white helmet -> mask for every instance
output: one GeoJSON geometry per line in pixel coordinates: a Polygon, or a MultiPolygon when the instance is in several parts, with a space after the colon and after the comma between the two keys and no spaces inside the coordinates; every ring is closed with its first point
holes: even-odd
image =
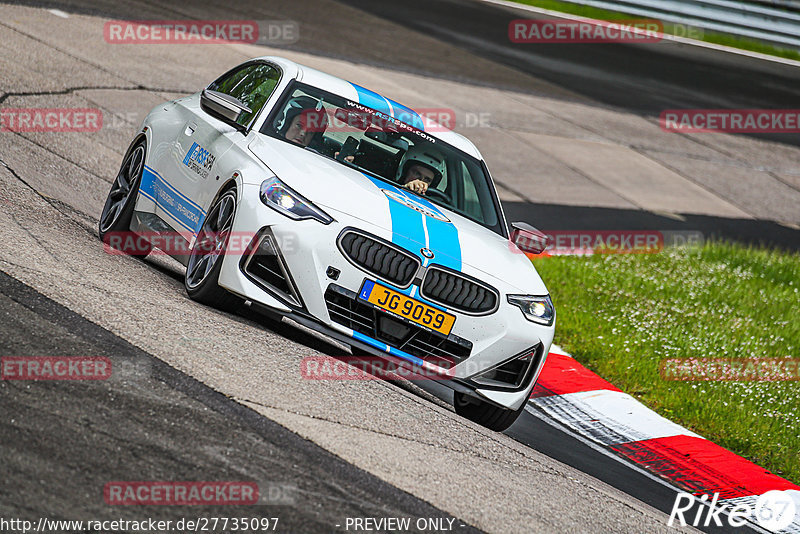
{"type": "Polygon", "coordinates": [[[401,182],[408,170],[411,164],[420,164],[430,169],[434,172],[434,177],[430,187],[436,187],[446,173],[446,163],[442,154],[428,143],[412,145],[402,157],[397,170],[396,181],[401,182]]]}

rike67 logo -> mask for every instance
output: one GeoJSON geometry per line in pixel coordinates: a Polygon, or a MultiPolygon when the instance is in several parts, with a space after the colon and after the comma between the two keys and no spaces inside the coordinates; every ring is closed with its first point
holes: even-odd
{"type": "Polygon", "coordinates": [[[757,497],[737,498],[719,503],[719,493],[715,493],[711,499],[706,495],[698,496],[683,492],[678,493],[669,517],[668,526],[672,526],[676,523],[682,526],[707,527],[712,526],[723,527],[726,522],[731,527],[740,527],[754,521],[763,528],[772,532],[782,531],[795,522],[800,495],[800,491],[790,490],[783,491],[771,490],[757,497]]]}

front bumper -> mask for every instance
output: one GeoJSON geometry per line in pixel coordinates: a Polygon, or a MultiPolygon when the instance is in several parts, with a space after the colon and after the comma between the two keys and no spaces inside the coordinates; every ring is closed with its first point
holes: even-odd
{"type": "MultiPolygon", "coordinates": [[[[420,346],[437,355],[429,345],[447,347],[441,359],[421,357],[420,347],[401,350],[387,338],[373,333],[355,323],[345,321],[332,305],[332,291],[339,298],[349,298],[358,306],[367,304],[357,299],[357,294],[365,279],[392,286],[352,264],[335,244],[343,228],[358,228],[389,241],[393,238],[390,232],[345,213],[325,209],[336,221],[326,226],[314,220],[293,221],[263,205],[260,200],[258,186],[245,184],[241,189],[232,235],[257,234],[263,238],[266,234],[279,255],[269,271],[280,268],[288,277],[286,286],[275,282],[266,271],[260,276],[255,276],[248,255],[256,245],[252,243],[244,257],[231,254],[224,257],[219,282],[221,286],[275,312],[291,316],[300,322],[375,355],[391,354],[427,371],[434,371],[454,389],[474,395],[506,408],[515,409],[526,401],[544,363],[553,337],[554,326],[541,326],[526,320],[518,308],[506,302],[505,295],[519,291],[498,279],[486,280],[486,275],[464,265],[462,271],[466,275],[486,281],[500,292],[498,309],[489,315],[475,316],[447,309],[456,319],[449,338],[419,336],[420,346]],[[498,373],[491,371],[502,365],[516,369],[526,365],[522,383],[514,387],[504,387],[502,382],[484,378],[498,373]],[[530,359],[520,363],[508,363],[526,356],[530,359]],[[462,350],[454,358],[447,355],[462,350]]],[[[429,302],[415,291],[409,296],[440,309],[441,305],[429,302]]],[[[382,314],[375,311],[374,320],[379,321],[382,314]]]]}

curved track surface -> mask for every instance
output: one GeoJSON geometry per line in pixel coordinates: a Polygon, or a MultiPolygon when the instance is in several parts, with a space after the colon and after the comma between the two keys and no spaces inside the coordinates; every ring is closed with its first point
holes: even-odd
{"type": "MultiPolygon", "coordinates": [[[[286,491],[287,502],[267,503],[296,531],[335,530],[347,516],[454,517],[459,529],[511,532],[591,531],[664,532],[674,492],[594,451],[528,412],[505,435],[489,432],[455,416],[441,392],[404,383],[307,381],[300,378],[299,359],[316,354],[345,354],[345,350],[295,326],[258,317],[245,308],[233,316],[197,305],[186,298],[178,265],[159,257],[141,260],[105,254],[96,237],[97,216],[130,135],[148,110],[166,99],[196,91],[222,71],[248,57],[276,52],[376,89],[414,107],[452,107],[461,131],[479,144],[497,180],[508,214],[548,229],[645,227],[689,229],[788,246],[797,245],[798,151],[793,140],[721,135],[680,135],[661,132],[653,116],[662,107],[785,107],[798,90],[796,70],[670,44],[658,49],[611,46],[589,54],[592,49],[520,50],[503,41],[511,11],[477,2],[411,2],[400,12],[389,3],[346,2],[242,3],[227,9],[203,2],[136,2],[121,7],[112,2],[3,4],[0,26],[0,104],[4,107],[100,107],[106,127],[94,134],[0,133],[0,263],[4,322],[0,351],[3,355],[108,354],[122,372],[101,386],[0,383],[3,423],[4,479],[18,481],[0,490],[2,516],[52,516],[87,519],[120,513],[102,502],[102,484],[113,479],[246,479],[286,491]],[[103,21],[111,18],[296,20],[300,25],[300,41],[284,50],[246,45],[108,45],[102,38],[103,21]],[[655,72],[666,67],[680,70],[670,90],[655,72]],[[762,88],[724,89],[764,74],[762,88]],[[716,74],[691,90],[705,64],[716,74]],[[104,463],[86,451],[104,451],[104,463]],[[35,473],[50,485],[33,484],[35,473]]],[[[161,510],[166,516],[185,515],[187,510],[161,510]]]]}

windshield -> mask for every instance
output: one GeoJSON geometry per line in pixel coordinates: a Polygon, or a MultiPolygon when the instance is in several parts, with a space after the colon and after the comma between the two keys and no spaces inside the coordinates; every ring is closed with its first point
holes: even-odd
{"type": "Polygon", "coordinates": [[[262,128],[261,133],[295,144],[407,190],[470,219],[503,235],[497,200],[484,167],[479,160],[395,118],[345,98],[295,81],[287,90],[284,96],[262,128]]]}

